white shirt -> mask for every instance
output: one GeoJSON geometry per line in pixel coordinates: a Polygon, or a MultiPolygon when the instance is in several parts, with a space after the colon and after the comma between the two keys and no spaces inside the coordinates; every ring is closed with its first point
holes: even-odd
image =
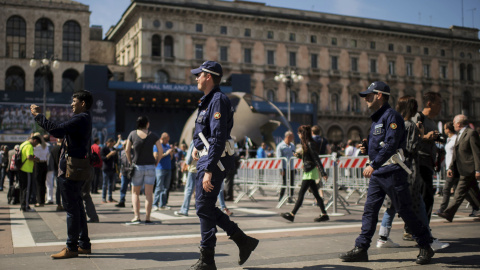
{"type": "Polygon", "coordinates": [[[354,155],[356,148],[353,146],[348,146],[347,148],[346,146],[345,152],[345,156],[354,156],[354,155]]]}
{"type": "Polygon", "coordinates": [[[447,170],[448,170],[451,164],[451,160],[452,160],[455,143],[457,136],[455,133],[452,137],[447,138],[447,141],[445,145],[445,152],[446,150],[445,159],[445,166],[447,170]]]}
{"type": "Polygon", "coordinates": [[[458,137],[460,137],[467,127],[467,126],[463,127],[458,133],[458,137]]]}
{"type": "Polygon", "coordinates": [[[34,148],[34,153],[35,157],[39,158],[41,162],[45,162],[48,161],[49,149],[49,148],[46,144],[45,148],[42,148],[42,145],[40,144],[35,147],[34,148]]]}

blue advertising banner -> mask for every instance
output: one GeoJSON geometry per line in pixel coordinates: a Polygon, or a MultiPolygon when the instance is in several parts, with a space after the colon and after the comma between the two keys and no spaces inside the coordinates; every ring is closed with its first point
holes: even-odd
{"type": "Polygon", "coordinates": [[[108,74],[109,72],[107,66],[85,65],[85,89],[91,91],[93,96],[94,102],[90,110],[92,117],[93,126],[92,129],[92,139],[98,136],[101,144],[105,144],[106,140],[111,137],[115,139],[115,107],[116,97],[115,92],[108,89],[108,81],[109,77],[108,74]]]}
{"type": "MultiPolygon", "coordinates": [[[[123,82],[125,81],[110,81],[108,84],[109,89],[120,90],[126,90],[133,91],[131,90],[141,91],[139,90],[146,91],[160,91],[169,92],[198,93],[199,91],[196,85],[173,84],[151,83],[123,82]]],[[[232,86],[220,86],[222,92],[227,93],[232,93],[232,86]]]]}

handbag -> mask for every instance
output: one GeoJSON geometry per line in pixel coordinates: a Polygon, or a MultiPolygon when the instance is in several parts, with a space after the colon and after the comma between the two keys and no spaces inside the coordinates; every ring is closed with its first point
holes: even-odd
{"type": "Polygon", "coordinates": [[[65,176],[68,180],[79,181],[90,180],[93,174],[93,169],[90,163],[90,158],[81,159],[72,157],[67,155],[66,160],[66,171],[65,176]]]}
{"type": "MultiPolygon", "coordinates": [[[[90,140],[87,144],[86,151],[87,149],[87,154],[86,158],[77,158],[69,156],[67,150],[67,154],[65,155],[66,161],[66,167],[65,178],[69,180],[76,181],[81,181],[90,180],[93,175],[93,168],[91,165],[91,155],[89,150],[90,140]]],[[[68,151],[68,144],[65,145],[68,151]]]]}

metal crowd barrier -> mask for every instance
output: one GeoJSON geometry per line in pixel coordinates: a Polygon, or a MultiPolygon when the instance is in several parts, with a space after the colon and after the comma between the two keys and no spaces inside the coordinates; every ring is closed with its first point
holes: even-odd
{"type": "Polygon", "coordinates": [[[237,174],[235,180],[243,182],[243,189],[235,201],[237,204],[244,196],[248,196],[252,201],[256,201],[253,195],[258,191],[263,192],[263,188],[276,189],[284,187],[283,184],[283,179],[281,173],[283,169],[283,163],[287,162],[286,158],[264,158],[262,159],[249,159],[241,160],[241,164],[237,174]]]}

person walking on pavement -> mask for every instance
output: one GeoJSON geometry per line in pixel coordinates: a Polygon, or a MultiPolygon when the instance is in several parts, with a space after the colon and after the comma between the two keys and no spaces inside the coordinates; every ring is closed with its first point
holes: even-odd
{"type": "Polygon", "coordinates": [[[17,172],[20,188],[20,199],[21,205],[20,209],[25,212],[31,210],[29,204],[29,200],[31,188],[33,177],[34,166],[34,162],[37,162],[39,159],[34,156],[34,148],[42,142],[41,138],[37,136],[33,136],[24,142],[20,145],[19,150],[21,154],[22,165],[17,172]]]}
{"type": "Polygon", "coordinates": [[[296,214],[300,208],[303,202],[305,194],[309,188],[312,192],[322,213],[319,217],[314,219],[315,222],[329,221],[329,217],[326,211],[323,200],[320,196],[317,188],[315,180],[319,178],[319,174],[326,181],[328,177],[320,160],[316,150],[318,147],[313,140],[311,134],[311,126],[307,125],[301,125],[298,130],[298,135],[301,141],[303,153],[302,155],[303,165],[304,166],[301,187],[298,193],[298,198],[293,210],[289,213],[282,213],[281,215],[283,218],[293,222],[296,214]]]}
{"type": "Polygon", "coordinates": [[[62,191],[62,182],[59,178],[58,175],[58,171],[60,156],[61,149],[62,139],[57,138],[56,143],[52,148],[50,152],[50,155],[52,159],[53,163],[54,170],[54,174],[56,181],[56,187],[55,196],[56,204],[57,206],[56,211],[62,211],[64,210],[62,202],[62,195],[61,197],[62,191]]]}
{"type": "Polygon", "coordinates": [[[67,168],[66,159],[66,155],[78,159],[86,159],[90,150],[90,145],[92,130],[92,118],[89,110],[93,102],[93,98],[90,92],[85,90],[80,90],[73,93],[71,105],[73,116],[65,122],[53,122],[49,120],[42,114],[39,106],[32,104],[30,108],[37,124],[56,138],[64,138],[61,151],[58,172],[58,177],[62,184],[62,194],[63,204],[67,213],[67,236],[66,247],[62,249],[59,253],[51,255],[52,259],[62,259],[78,257],[78,254],[91,254],[91,243],[88,234],[88,229],[85,211],[82,196],[82,187],[85,181],[80,181],[70,180],[66,178],[66,173],[67,168]]]}
{"type": "MultiPolygon", "coordinates": [[[[101,158],[99,158],[97,161],[92,164],[94,171],[93,179],[91,183],[92,184],[91,189],[91,193],[94,194],[98,194],[98,189],[101,182],[103,188],[103,181],[102,170],[103,162],[101,158]]],[[[101,156],[101,148],[99,145],[101,140],[97,137],[95,137],[91,146],[91,149],[92,153],[96,153],[98,157],[102,157],[101,156]]]]}
{"type": "MultiPolygon", "coordinates": [[[[411,119],[416,113],[418,109],[417,101],[411,96],[406,95],[398,99],[396,110],[404,119],[406,137],[405,158],[405,162],[411,164],[410,169],[411,167],[412,174],[408,175],[409,190],[412,198],[412,209],[423,224],[429,224],[424,202],[422,197],[418,158],[418,146],[423,135],[423,126],[421,122],[415,124],[411,119]]],[[[398,247],[399,245],[393,242],[389,237],[391,227],[396,214],[396,210],[389,197],[388,197],[386,201],[389,206],[383,216],[381,226],[379,230],[379,238],[377,242],[377,248],[381,248],[398,247]]],[[[434,251],[448,247],[450,243],[441,243],[438,239],[431,236],[430,245],[434,251]]]]}
{"type": "Polygon", "coordinates": [[[117,151],[112,148],[115,143],[114,138],[108,138],[105,147],[102,148],[101,153],[101,157],[103,165],[102,166],[103,179],[102,196],[102,203],[107,203],[107,190],[108,192],[108,202],[118,202],[113,199],[112,195],[113,191],[113,185],[115,184],[116,174],[116,170],[115,166],[118,162],[118,156],[117,151]]]}
{"type": "Polygon", "coordinates": [[[459,176],[459,180],[455,192],[453,202],[445,209],[443,213],[438,213],[438,216],[452,222],[455,214],[468,193],[470,194],[472,206],[478,209],[480,205],[480,192],[477,180],[480,180],[480,143],[479,134],[474,130],[468,127],[468,121],[466,115],[456,115],[453,122],[455,129],[458,133],[454,148],[452,160],[447,172],[447,176],[450,177],[459,176]]]}
{"type": "Polygon", "coordinates": [[[295,153],[294,136],[293,132],[287,131],[284,136],[284,140],[279,143],[276,148],[276,158],[285,158],[287,161],[282,160],[282,164],[283,168],[281,173],[283,182],[282,183],[282,187],[280,191],[279,198],[278,200],[281,201],[285,195],[286,188],[287,184],[287,173],[290,174],[290,185],[288,197],[287,202],[289,203],[293,203],[294,187],[295,186],[294,181],[295,172],[293,164],[291,160],[295,153]],[[287,162],[290,162],[289,166],[287,166],[287,162]]]}
{"type": "Polygon", "coordinates": [[[419,220],[413,211],[411,205],[412,201],[407,180],[407,173],[399,164],[391,162],[391,158],[397,157],[405,148],[406,138],[404,121],[401,115],[390,107],[388,101],[390,94],[390,87],[383,82],[378,81],[373,83],[365,91],[358,93],[366,102],[368,107],[373,113],[371,117],[372,123],[366,149],[362,147],[362,153],[368,152],[370,163],[364,170],[363,176],[370,179],[368,189],[367,200],[364,207],[361,232],[355,243],[355,247],[351,250],[338,256],[345,262],[368,262],[368,250],[375,232],[378,220],[378,215],[386,195],[390,197],[396,209],[409,228],[413,229],[420,251],[416,260],[417,264],[429,264],[434,253],[429,243],[430,237],[428,227],[419,220]]]}
{"type": "MultiPolygon", "coordinates": [[[[129,167],[128,162],[126,155],[126,151],[122,151],[121,153],[120,162],[120,175],[121,181],[120,198],[119,203],[114,206],[117,207],[121,208],[125,207],[125,199],[128,186],[131,182],[131,178],[127,175],[127,168],[129,167]]],[[[125,146],[127,141],[123,141],[122,143],[123,149],[125,146]]],[[[131,158],[132,160],[132,155],[131,158]]]]}
{"type": "Polygon", "coordinates": [[[134,213],[134,217],[129,224],[138,224],[141,222],[140,217],[140,191],[143,185],[145,185],[145,223],[150,224],[154,223],[150,220],[153,198],[153,186],[155,182],[155,168],[163,154],[163,150],[158,135],[148,130],[150,126],[149,119],[145,116],[139,116],[136,121],[137,129],[130,132],[125,148],[126,158],[127,158],[129,167],[134,166],[135,169],[131,180],[132,192],[132,201],[134,213]],[[153,154],[153,146],[155,145],[159,151],[156,159],[153,154]]]}
{"type": "Polygon", "coordinates": [[[198,270],[204,270],[217,269],[214,260],[217,226],[223,229],[239,248],[239,265],[244,264],[258,245],[259,241],[245,234],[228,216],[215,206],[217,198],[227,171],[234,168],[234,142],[231,138],[230,134],[233,127],[233,116],[234,110],[227,96],[221,92],[219,86],[223,72],[220,64],[213,61],[207,61],[197,68],[190,71],[196,77],[197,87],[204,94],[198,106],[198,114],[195,122],[194,141],[195,148],[192,154],[194,158],[198,159],[196,185],[196,204],[197,214],[200,220],[201,235],[200,250],[200,259],[189,269],[198,270]]]}
{"type": "Polygon", "coordinates": [[[153,146],[154,157],[161,160],[156,167],[156,185],[154,194],[153,209],[155,211],[168,209],[167,203],[168,197],[167,193],[171,183],[172,175],[172,159],[174,159],[173,150],[168,143],[170,138],[167,132],[163,132],[160,139],[163,152],[162,156],[159,156],[159,151],[156,146],[153,146]]]}
{"type": "Polygon", "coordinates": [[[44,140],[42,135],[38,132],[33,134],[41,139],[41,143],[34,148],[34,156],[39,159],[34,165],[33,178],[36,184],[36,207],[43,207],[45,204],[47,172],[48,170],[47,164],[49,152],[49,148],[44,140]]]}

